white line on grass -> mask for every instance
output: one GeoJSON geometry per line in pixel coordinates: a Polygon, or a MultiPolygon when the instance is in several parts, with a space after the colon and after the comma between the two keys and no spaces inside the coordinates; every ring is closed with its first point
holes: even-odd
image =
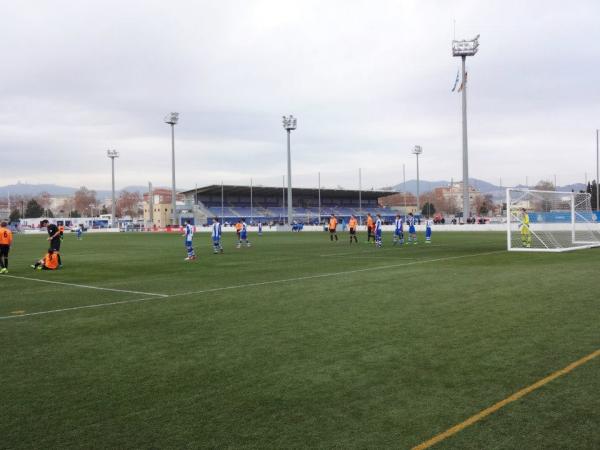
{"type": "Polygon", "coordinates": [[[3,275],[2,278],[7,277],[45,283],[63,285],[81,288],[100,290],[116,292],[128,293],[153,296],[160,297],[168,297],[168,294],[163,294],[153,293],[119,289],[113,288],[100,287],[96,286],[79,284],[47,280],[26,277],[10,275],[3,275]]]}
{"type": "Polygon", "coordinates": [[[162,293],[160,297],[156,296],[97,304],[80,306],[22,314],[18,314],[10,316],[0,316],[0,320],[17,318],[21,317],[42,315],[84,309],[97,308],[108,306],[134,303],[162,299],[167,299],[184,296],[211,293],[223,291],[277,284],[338,276],[378,270],[383,270],[413,265],[454,260],[459,259],[482,256],[505,252],[505,250],[498,250],[473,254],[431,259],[374,267],[370,267],[345,271],[324,273],[299,277],[227,286],[167,295],[162,293]]]}

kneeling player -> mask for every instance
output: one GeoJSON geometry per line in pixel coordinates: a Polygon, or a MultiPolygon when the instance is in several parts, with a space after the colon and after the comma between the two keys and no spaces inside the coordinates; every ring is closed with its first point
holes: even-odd
{"type": "Polygon", "coordinates": [[[59,267],[58,257],[58,253],[51,248],[49,248],[47,254],[41,259],[35,262],[31,267],[38,270],[55,270],[59,267]]]}

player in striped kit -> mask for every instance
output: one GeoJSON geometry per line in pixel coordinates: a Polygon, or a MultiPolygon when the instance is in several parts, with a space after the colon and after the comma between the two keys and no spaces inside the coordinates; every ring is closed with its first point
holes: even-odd
{"type": "Polygon", "coordinates": [[[247,225],[244,218],[241,221],[241,226],[239,234],[239,240],[237,246],[237,248],[241,248],[243,242],[244,244],[245,242],[246,247],[250,247],[251,245],[247,238],[247,225]]]}
{"type": "Polygon", "coordinates": [[[221,225],[218,218],[214,218],[212,228],[213,251],[215,254],[219,253],[223,253],[223,248],[221,244],[221,235],[222,231],[221,229],[221,225]]]}
{"type": "Polygon", "coordinates": [[[417,242],[417,238],[415,224],[415,218],[413,214],[409,212],[408,221],[407,219],[409,231],[408,244],[412,241],[415,245],[419,242],[417,242]]]}
{"type": "Polygon", "coordinates": [[[430,244],[431,242],[432,229],[433,221],[429,216],[426,221],[426,241],[425,239],[426,244],[430,244]]]}
{"type": "Polygon", "coordinates": [[[375,239],[375,243],[377,247],[381,247],[382,245],[382,221],[381,216],[382,215],[378,214],[376,216],[377,218],[375,222],[374,229],[375,239]]]}
{"type": "Polygon", "coordinates": [[[395,224],[395,228],[394,232],[393,245],[400,244],[402,245],[404,242],[403,220],[399,213],[396,215],[395,224]]]}
{"type": "Polygon", "coordinates": [[[184,259],[187,261],[196,259],[195,251],[194,251],[192,242],[193,240],[194,229],[189,220],[186,221],[184,237],[185,235],[185,245],[187,252],[187,257],[184,259]]]}

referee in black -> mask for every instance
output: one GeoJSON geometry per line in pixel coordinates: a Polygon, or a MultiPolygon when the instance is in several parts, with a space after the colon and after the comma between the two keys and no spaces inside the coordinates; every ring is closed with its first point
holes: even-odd
{"type": "Polygon", "coordinates": [[[46,227],[49,236],[47,240],[50,241],[50,248],[57,254],[58,258],[59,268],[62,267],[62,264],[60,252],[61,240],[60,231],[58,227],[54,224],[49,223],[49,222],[46,218],[40,222],[40,227],[46,227]]]}

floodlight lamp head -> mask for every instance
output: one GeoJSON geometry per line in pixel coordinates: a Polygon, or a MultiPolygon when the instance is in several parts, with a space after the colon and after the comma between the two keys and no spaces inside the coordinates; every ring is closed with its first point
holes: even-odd
{"type": "Polygon", "coordinates": [[[473,56],[477,53],[479,44],[478,40],[481,35],[477,35],[474,39],[470,40],[452,40],[452,48],[453,56],[473,56]]]}
{"type": "Polygon", "coordinates": [[[119,156],[119,152],[115,150],[107,150],[107,157],[112,158],[118,158],[119,156]]]}
{"type": "Polygon", "coordinates": [[[413,150],[413,154],[418,155],[422,153],[422,147],[416,144],[413,150]]]}
{"type": "Polygon", "coordinates": [[[166,116],[165,115],[164,122],[171,125],[174,125],[178,123],[179,113],[177,112],[171,112],[171,113],[166,116]]]}
{"type": "Polygon", "coordinates": [[[292,115],[288,116],[290,117],[283,116],[283,127],[288,131],[295,130],[297,127],[297,118],[296,118],[292,115]]]}

